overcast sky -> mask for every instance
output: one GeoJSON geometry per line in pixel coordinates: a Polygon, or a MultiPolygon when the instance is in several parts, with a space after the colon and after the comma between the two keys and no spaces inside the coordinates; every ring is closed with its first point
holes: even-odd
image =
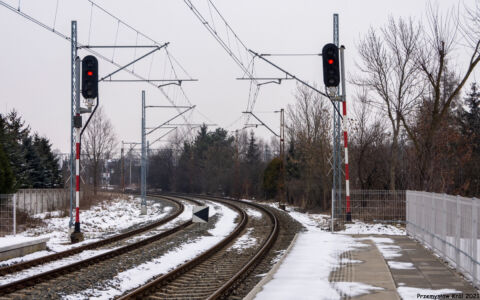
{"type": "MultiPolygon", "coordinates": [[[[383,0],[346,0],[330,1],[308,0],[241,0],[214,0],[215,5],[248,48],[263,53],[320,53],[324,44],[332,42],[332,21],[334,13],[338,13],[340,20],[340,43],[346,46],[346,67],[349,74],[355,74],[356,45],[369,28],[384,25],[389,16],[410,16],[421,19],[428,1],[418,0],[387,1],[383,0]]],[[[192,77],[200,81],[183,83],[184,90],[190,101],[198,107],[191,117],[193,122],[213,122],[231,131],[242,128],[241,112],[246,109],[249,82],[235,79],[243,75],[240,69],[207,31],[182,0],[141,0],[133,1],[103,0],[96,3],[158,42],[170,42],[168,49],[186,70],[187,75],[177,66],[179,77],[192,77]]],[[[49,138],[55,148],[68,153],[70,116],[70,43],[0,5],[0,113],[16,109],[33,130],[49,138]]],[[[102,45],[125,44],[147,44],[145,40],[137,39],[134,32],[122,26],[118,27],[116,20],[95,8],[86,0],[58,0],[44,0],[21,0],[21,10],[63,33],[70,36],[70,20],[78,20],[79,43],[102,45]]],[[[101,102],[114,126],[119,140],[140,141],[141,89],[146,90],[148,105],[169,105],[159,90],[144,83],[100,83],[101,102]]],[[[274,129],[278,130],[278,115],[272,112],[293,103],[295,82],[285,81],[281,85],[271,84],[262,86],[255,108],[261,118],[274,129]]],[[[274,57],[274,61],[301,78],[319,85],[322,81],[321,57],[274,57]]],[[[135,66],[138,72],[150,72],[152,79],[171,78],[165,63],[166,56],[163,51],[135,66]]],[[[101,53],[124,65],[147,50],[109,50],[101,53]]],[[[176,113],[171,109],[149,109],[147,113],[147,126],[155,126],[165,121],[176,113]]],[[[187,104],[178,87],[171,87],[166,90],[178,104],[187,104]]],[[[256,60],[258,76],[280,75],[256,60]]],[[[100,60],[100,77],[116,69],[110,63],[100,60]]],[[[438,2],[441,10],[446,11],[460,2],[443,0],[438,2]]],[[[206,17],[210,17],[206,0],[191,0],[202,9],[206,17]]],[[[265,129],[258,128],[254,131],[268,140],[270,135],[265,129]]],[[[116,78],[132,79],[125,72],[116,78]]],[[[4,1],[17,8],[18,1],[4,1]]],[[[473,5],[476,0],[467,0],[466,4],[473,5]]],[[[150,139],[155,139],[161,132],[153,134],[150,139]]],[[[80,51],[81,58],[89,53],[80,51]]],[[[477,70],[474,80],[480,80],[477,70]]],[[[347,93],[353,89],[347,86],[347,93]]]]}

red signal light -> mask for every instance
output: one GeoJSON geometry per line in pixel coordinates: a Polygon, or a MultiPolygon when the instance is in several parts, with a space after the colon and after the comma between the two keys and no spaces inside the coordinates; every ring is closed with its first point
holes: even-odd
{"type": "Polygon", "coordinates": [[[328,64],[332,65],[334,62],[334,60],[333,59],[329,59],[328,62],[328,64]]]}
{"type": "Polygon", "coordinates": [[[91,71],[87,71],[87,75],[89,76],[93,76],[93,72],[91,71]]]}

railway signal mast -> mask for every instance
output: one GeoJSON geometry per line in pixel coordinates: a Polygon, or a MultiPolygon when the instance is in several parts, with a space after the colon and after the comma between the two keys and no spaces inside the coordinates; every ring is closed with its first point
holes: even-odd
{"type": "MultiPolygon", "coordinates": [[[[74,91],[75,105],[72,132],[75,131],[75,220],[73,233],[71,235],[72,244],[83,240],[83,235],[80,229],[80,215],[79,211],[80,193],[80,165],[81,143],[81,137],[90,120],[98,107],[98,60],[92,55],[85,56],[81,62],[81,73],[80,70],[80,60],[75,51],[75,67],[72,73],[72,91],[74,91]],[[81,79],[81,93],[86,102],[87,108],[80,107],[80,92],[79,85],[81,79]],[[91,113],[84,127],[81,114],[91,113]],[[95,107],[92,112],[92,108],[94,105],[95,99],[97,99],[95,107]]],[[[72,37],[74,27],[72,25],[72,37]]]]}
{"type": "Polygon", "coordinates": [[[342,214],[341,200],[342,198],[341,175],[341,132],[343,129],[344,149],[345,177],[345,198],[346,202],[345,213],[345,220],[350,223],[351,219],[349,181],[348,150],[348,143],[347,120],[345,82],[344,46],[338,47],[339,43],[338,14],[334,14],[333,23],[334,30],[333,34],[334,42],[325,45],[322,50],[323,72],[323,76],[324,82],[328,95],[333,102],[334,107],[333,126],[334,131],[333,138],[333,176],[332,199],[332,208],[331,229],[334,230],[334,216],[342,214]],[[340,101],[342,104],[342,116],[340,116],[340,101]],[[341,82],[341,95],[339,87],[341,82]],[[337,208],[334,207],[337,203],[337,208]],[[340,128],[342,123],[342,129],[340,128]]]}

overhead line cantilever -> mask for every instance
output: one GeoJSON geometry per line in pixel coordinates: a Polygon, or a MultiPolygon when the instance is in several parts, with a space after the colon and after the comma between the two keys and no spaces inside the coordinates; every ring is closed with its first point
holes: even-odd
{"type": "Polygon", "coordinates": [[[331,98],[326,94],[304,81],[292,74],[265,58],[264,58],[262,54],[257,53],[250,49],[248,51],[252,53],[255,57],[259,57],[260,58],[266,62],[284,73],[292,78],[306,86],[325,97],[326,97],[330,100],[333,105],[334,108],[337,112],[340,117],[342,116],[342,115],[331,98]]]}

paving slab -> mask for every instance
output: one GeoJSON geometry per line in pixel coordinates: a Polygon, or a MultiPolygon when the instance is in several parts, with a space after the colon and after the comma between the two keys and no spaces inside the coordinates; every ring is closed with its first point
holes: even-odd
{"type": "Polygon", "coordinates": [[[474,286],[454,270],[450,268],[431,251],[427,249],[422,245],[408,236],[387,236],[392,239],[395,245],[399,246],[401,250],[399,252],[400,256],[389,260],[399,262],[408,262],[413,265],[413,269],[398,269],[390,268],[392,276],[397,286],[401,286],[416,287],[426,289],[453,289],[459,291],[464,294],[473,294],[478,293],[474,286]]]}
{"type": "MultiPolygon", "coordinates": [[[[372,299],[402,299],[398,287],[411,288],[417,288],[422,295],[431,296],[448,289],[457,291],[461,299],[466,299],[468,295],[478,295],[478,290],[468,281],[438,258],[434,253],[424,247],[418,242],[407,236],[375,235],[351,235],[364,246],[345,252],[342,256],[349,259],[362,261],[359,263],[346,263],[331,273],[330,282],[359,282],[370,286],[383,288],[383,290],[371,290],[361,295],[349,294],[342,294],[343,299],[353,299],[357,300],[372,299]],[[386,248],[391,256],[386,258],[382,253],[386,248]]],[[[416,291],[414,296],[410,299],[417,299],[416,291]]]]}
{"type": "Polygon", "coordinates": [[[334,270],[330,276],[330,280],[335,286],[335,282],[356,282],[365,284],[374,288],[382,288],[379,290],[370,290],[361,295],[356,295],[357,292],[354,287],[349,293],[339,290],[337,291],[342,295],[342,299],[356,299],[360,300],[369,299],[375,300],[396,299],[401,299],[397,292],[395,284],[390,272],[389,268],[382,255],[374,243],[369,239],[359,241],[364,245],[356,250],[348,251],[343,254],[341,258],[347,258],[347,261],[362,261],[359,263],[347,263],[334,270]]]}

